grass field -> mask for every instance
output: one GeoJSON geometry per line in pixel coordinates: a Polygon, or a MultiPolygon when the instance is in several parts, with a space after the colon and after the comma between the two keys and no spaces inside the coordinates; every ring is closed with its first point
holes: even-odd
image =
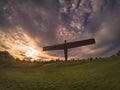
{"type": "Polygon", "coordinates": [[[107,58],[90,61],[77,61],[59,62],[53,62],[44,64],[40,63],[36,64],[37,63],[29,63],[13,64],[9,66],[0,68],[0,90],[120,90],[120,57],[110,57],[112,58],[107,58]]]}

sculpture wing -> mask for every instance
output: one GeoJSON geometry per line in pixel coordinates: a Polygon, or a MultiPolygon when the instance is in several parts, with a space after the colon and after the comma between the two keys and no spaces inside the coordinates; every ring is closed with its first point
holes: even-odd
{"type": "MultiPolygon", "coordinates": [[[[94,44],[95,42],[95,40],[93,39],[87,39],[85,40],[84,40],[73,42],[66,43],[67,47],[67,48],[71,48],[83,46],[91,44],[94,44]]],[[[61,50],[65,48],[65,44],[57,44],[59,45],[55,45],[44,47],[43,46],[43,51],[57,50],[61,50]]]]}
{"type": "Polygon", "coordinates": [[[94,44],[95,43],[95,39],[88,39],[79,41],[73,42],[71,42],[67,43],[67,47],[70,48],[78,47],[87,45],[94,44]]]}
{"type": "Polygon", "coordinates": [[[43,51],[56,50],[60,50],[64,49],[64,45],[66,44],[57,44],[59,45],[55,45],[44,47],[43,46],[43,51]]]}

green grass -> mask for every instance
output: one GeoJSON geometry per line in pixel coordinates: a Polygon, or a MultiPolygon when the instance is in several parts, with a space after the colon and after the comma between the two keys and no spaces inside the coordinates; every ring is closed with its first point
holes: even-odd
{"type": "Polygon", "coordinates": [[[1,67],[0,70],[0,90],[120,90],[120,57],[110,57],[112,58],[107,58],[90,61],[78,61],[60,62],[54,62],[43,64],[42,63],[38,64],[35,63],[13,64],[11,66],[5,67],[1,67]]]}

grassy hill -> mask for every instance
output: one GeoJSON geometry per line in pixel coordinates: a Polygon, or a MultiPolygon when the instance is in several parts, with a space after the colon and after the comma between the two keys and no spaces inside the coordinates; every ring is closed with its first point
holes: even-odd
{"type": "Polygon", "coordinates": [[[16,63],[12,64],[9,66],[0,68],[0,90],[120,90],[120,56],[115,56],[108,58],[100,59],[89,61],[75,61],[61,62],[41,63],[16,63]]]}

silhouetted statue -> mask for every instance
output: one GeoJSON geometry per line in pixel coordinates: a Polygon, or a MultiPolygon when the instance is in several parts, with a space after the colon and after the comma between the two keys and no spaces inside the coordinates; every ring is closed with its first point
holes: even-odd
{"type": "Polygon", "coordinates": [[[68,56],[68,52],[67,43],[65,39],[64,49],[64,53],[65,61],[67,61],[68,56]]]}
{"type": "Polygon", "coordinates": [[[85,45],[94,44],[95,43],[95,39],[86,39],[88,40],[84,40],[73,42],[71,42],[67,43],[66,39],[64,44],[61,44],[55,45],[44,47],[43,46],[43,51],[57,50],[64,50],[64,53],[65,61],[67,61],[68,55],[68,49],[76,47],[85,46],[85,45]]]}

